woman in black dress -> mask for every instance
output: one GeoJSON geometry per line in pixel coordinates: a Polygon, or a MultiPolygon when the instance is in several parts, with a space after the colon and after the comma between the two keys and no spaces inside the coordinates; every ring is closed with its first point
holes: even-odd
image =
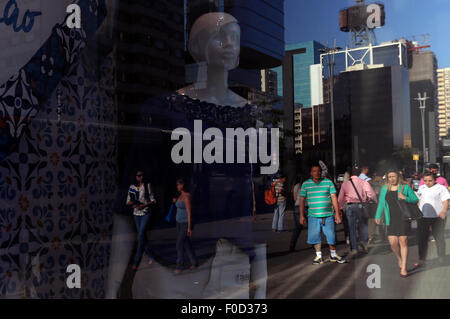
{"type": "Polygon", "coordinates": [[[379,202],[375,219],[377,224],[381,224],[381,220],[384,219],[384,221],[387,226],[387,233],[389,242],[392,250],[398,260],[398,265],[400,269],[400,277],[407,277],[408,239],[411,229],[410,221],[405,220],[399,205],[399,201],[405,201],[409,203],[417,203],[418,199],[414,192],[409,185],[405,184],[397,170],[390,170],[387,174],[387,185],[383,186],[380,193],[379,202]]]}

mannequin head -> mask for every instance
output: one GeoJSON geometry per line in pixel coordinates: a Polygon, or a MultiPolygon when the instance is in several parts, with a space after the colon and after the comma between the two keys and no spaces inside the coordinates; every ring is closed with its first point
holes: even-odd
{"type": "Polygon", "coordinates": [[[240,45],[240,37],[241,31],[237,20],[232,16],[226,13],[220,12],[206,14],[197,19],[191,30],[189,44],[189,51],[197,63],[206,62],[208,66],[212,67],[223,68],[228,71],[237,67],[239,63],[240,45]]]}

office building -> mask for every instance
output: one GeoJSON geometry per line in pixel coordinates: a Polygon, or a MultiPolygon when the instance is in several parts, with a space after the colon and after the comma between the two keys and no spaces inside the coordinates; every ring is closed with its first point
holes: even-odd
{"type": "Polygon", "coordinates": [[[185,86],[184,27],[184,5],[183,0],[165,1],[161,0],[151,1],[123,1],[119,1],[117,19],[115,27],[117,58],[117,94],[121,124],[131,124],[136,122],[141,106],[148,98],[177,90],[185,86]]]}
{"type": "MultiPolygon", "coordinates": [[[[311,107],[311,81],[310,66],[320,63],[320,54],[319,49],[325,47],[316,41],[309,41],[306,42],[288,45],[287,44],[282,66],[271,70],[277,73],[278,83],[278,95],[283,96],[283,126],[288,130],[295,131],[294,116],[295,105],[301,104],[303,108],[311,107]]],[[[298,166],[296,163],[295,154],[300,154],[300,150],[294,136],[284,138],[284,149],[285,155],[282,164],[286,172],[294,174],[298,166]]]]}
{"type": "Polygon", "coordinates": [[[443,68],[437,70],[437,88],[438,92],[437,96],[438,102],[438,118],[439,134],[439,138],[442,139],[448,137],[448,133],[450,128],[450,68],[443,68]]]}
{"type": "Polygon", "coordinates": [[[296,104],[294,108],[294,138],[295,154],[303,153],[302,152],[303,147],[302,144],[303,136],[302,121],[302,105],[300,104],[296,104]]]}
{"type": "MultiPolygon", "coordinates": [[[[355,71],[344,72],[339,75],[336,83],[335,92],[336,145],[337,150],[341,152],[345,150],[352,154],[351,163],[365,164],[375,167],[382,160],[389,160],[397,147],[409,147],[411,131],[410,119],[409,88],[409,77],[408,70],[401,66],[380,66],[380,67],[355,71]]],[[[344,163],[340,163],[340,169],[344,169],[344,163]]]]}
{"type": "Polygon", "coordinates": [[[415,100],[420,92],[423,97],[425,93],[428,98],[425,102],[426,107],[425,112],[425,146],[426,152],[425,161],[434,163],[439,155],[439,123],[434,114],[438,114],[437,73],[437,60],[435,54],[430,51],[422,51],[416,50],[412,47],[411,59],[410,78],[411,120],[411,128],[412,126],[411,137],[412,147],[422,152],[423,147],[421,113],[419,107],[419,101],[415,100]]]}
{"type": "MultiPolygon", "coordinates": [[[[385,43],[375,46],[341,50],[335,54],[334,100],[337,171],[341,172],[352,163],[367,164],[375,168],[381,160],[389,160],[397,147],[411,147],[411,113],[409,71],[411,60],[406,41],[394,41],[385,43]]],[[[324,76],[323,89],[324,101],[328,102],[329,88],[329,76],[327,67],[329,56],[324,53],[321,57],[321,63],[324,76]]],[[[331,149],[331,140],[327,142],[331,149]]],[[[312,96],[313,100],[320,97],[312,96]]]]}
{"type": "Polygon", "coordinates": [[[278,80],[277,73],[272,70],[268,69],[266,69],[261,71],[261,91],[269,93],[274,95],[278,95],[278,80]]]}
{"type": "Polygon", "coordinates": [[[296,104],[294,112],[295,138],[295,150],[296,154],[303,154],[304,152],[313,151],[321,144],[325,142],[329,139],[331,132],[331,115],[329,105],[322,104],[306,108],[301,106],[301,104],[296,104]]]}
{"type": "Polygon", "coordinates": [[[303,105],[303,107],[311,107],[311,97],[310,93],[311,87],[311,81],[310,66],[320,63],[320,52],[319,50],[324,48],[323,45],[315,41],[310,41],[301,43],[286,45],[285,60],[291,65],[291,69],[284,66],[273,69],[278,75],[278,94],[281,96],[288,95],[293,95],[294,103],[299,103],[303,105]],[[288,83],[283,80],[284,72],[292,73],[293,83],[288,83]],[[286,92],[284,87],[284,86],[286,86],[286,92]]]}

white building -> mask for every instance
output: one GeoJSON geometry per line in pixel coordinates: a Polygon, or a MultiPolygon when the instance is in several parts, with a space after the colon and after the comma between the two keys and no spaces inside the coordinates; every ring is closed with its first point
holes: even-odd
{"type": "Polygon", "coordinates": [[[450,68],[443,68],[437,70],[438,84],[438,108],[439,134],[439,138],[445,138],[448,134],[448,130],[450,127],[450,68]]]}

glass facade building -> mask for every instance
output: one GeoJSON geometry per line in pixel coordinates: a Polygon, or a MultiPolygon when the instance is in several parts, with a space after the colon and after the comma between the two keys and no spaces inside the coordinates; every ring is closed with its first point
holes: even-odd
{"type": "MultiPolygon", "coordinates": [[[[294,44],[290,44],[286,46],[286,55],[292,58],[292,63],[293,81],[292,88],[294,96],[294,103],[301,103],[305,107],[311,107],[311,97],[310,93],[311,85],[310,66],[316,64],[320,63],[320,49],[324,48],[324,46],[318,42],[314,41],[305,42],[294,44]]],[[[287,84],[282,82],[282,78],[283,71],[282,67],[278,67],[273,70],[278,73],[278,95],[283,96],[283,86],[287,84]]]]}

